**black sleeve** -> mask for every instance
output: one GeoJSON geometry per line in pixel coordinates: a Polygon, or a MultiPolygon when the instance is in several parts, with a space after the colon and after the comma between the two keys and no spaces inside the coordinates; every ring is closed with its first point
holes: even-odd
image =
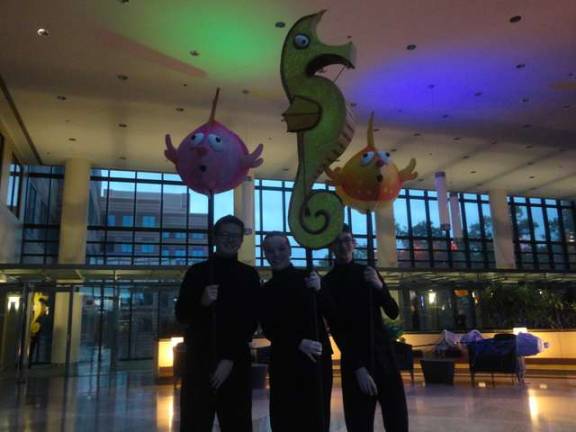
{"type": "Polygon", "coordinates": [[[175,307],[175,315],[178,322],[188,325],[192,325],[202,319],[206,319],[210,312],[210,308],[203,307],[200,302],[203,291],[205,287],[204,280],[200,266],[196,265],[189,268],[185,276],[181,285],[177,301],[175,307]]]}
{"type": "Polygon", "coordinates": [[[376,296],[378,303],[383,309],[387,316],[393,320],[395,320],[399,315],[399,307],[397,303],[391,295],[387,286],[382,278],[378,272],[378,275],[383,285],[381,290],[376,289],[376,296]]]}
{"type": "Polygon", "coordinates": [[[331,334],[340,350],[343,356],[345,352],[347,362],[351,367],[354,370],[364,366],[359,356],[360,349],[356,346],[351,324],[346,322],[344,313],[338,310],[336,303],[330,293],[330,290],[325,278],[322,278],[322,288],[318,294],[319,306],[321,313],[326,320],[331,334]]]}
{"type": "Polygon", "coordinates": [[[256,304],[260,283],[259,275],[255,269],[252,268],[247,271],[243,280],[238,282],[241,287],[243,297],[238,299],[237,303],[231,304],[224,310],[219,310],[220,314],[224,313],[225,315],[217,318],[219,328],[218,355],[219,359],[227,359],[235,361],[241,359],[256,330],[257,325],[256,304]]]}

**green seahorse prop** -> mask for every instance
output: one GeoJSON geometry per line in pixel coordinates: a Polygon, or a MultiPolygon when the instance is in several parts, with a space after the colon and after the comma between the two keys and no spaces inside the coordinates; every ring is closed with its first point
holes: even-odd
{"type": "Polygon", "coordinates": [[[298,243],[306,248],[317,249],[325,247],[331,243],[341,231],[343,223],[343,205],[336,194],[328,191],[312,190],[313,184],[327,167],[335,161],[344,151],[352,139],[354,128],[352,114],[341,92],[334,82],[324,77],[315,75],[326,66],[339,64],[352,69],[355,51],[353,43],[337,46],[324,45],[317,37],[316,28],[325,11],[312,15],[306,16],[297,21],[290,30],[284,42],[281,60],[281,76],[284,89],[291,105],[283,114],[289,132],[296,132],[298,145],[298,169],[291,198],[289,212],[289,223],[292,234],[298,243]]]}

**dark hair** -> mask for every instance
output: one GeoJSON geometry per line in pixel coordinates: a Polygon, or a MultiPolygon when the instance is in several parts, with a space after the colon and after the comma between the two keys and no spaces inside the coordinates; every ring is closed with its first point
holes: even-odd
{"type": "Polygon", "coordinates": [[[291,247],[291,245],[286,234],[284,232],[276,231],[272,231],[265,235],[264,240],[263,238],[262,244],[263,244],[269,239],[275,237],[281,237],[285,239],[288,246],[291,247]]]}
{"type": "Polygon", "coordinates": [[[344,223],[342,227],[342,233],[349,233],[353,238],[353,234],[351,229],[349,225],[345,223],[344,223]]]}
{"type": "Polygon", "coordinates": [[[213,234],[217,235],[223,224],[233,224],[238,226],[241,230],[242,234],[244,234],[245,227],[243,221],[237,217],[232,215],[226,215],[218,220],[214,225],[213,230],[213,234]]]}

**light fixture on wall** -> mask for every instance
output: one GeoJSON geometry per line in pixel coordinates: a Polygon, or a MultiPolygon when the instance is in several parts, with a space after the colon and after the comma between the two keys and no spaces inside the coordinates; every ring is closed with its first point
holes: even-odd
{"type": "Polygon", "coordinates": [[[18,312],[20,305],[20,301],[21,297],[18,295],[8,295],[7,298],[7,311],[9,312],[13,310],[18,312]]]}
{"type": "Polygon", "coordinates": [[[450,224],[448,207],[447,190],[446,175],[444,171],[440,171],[435,173],[435,187],[437,192],[439,213],[441,228],[442,230],[446,231],[450,230],[450,224]]]}

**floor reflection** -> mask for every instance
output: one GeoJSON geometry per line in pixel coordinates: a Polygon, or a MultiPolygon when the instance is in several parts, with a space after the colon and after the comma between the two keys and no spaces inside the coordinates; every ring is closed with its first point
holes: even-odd
{"type": "MultiPolygon", "coordinates": [[[[179,405],[179,390],[177,386],[155,384],[153,377],[147,372],[138,371],[99,376],[75,377],[67,381],[62,378],[30,378],[26,385],[17,386],[13,380],[0,380],[0,431],[103,431],[107,432],[137,430],[178,431],[179,405]]],[[[532,378],[523,386],[510,384],[509,380],[498,380],[495,388],[490,385],[473,388],[466,382],[460,382],[453,386],[424,386],[417,380],[416,385],[406,384],[412,432],[451,431],[529,432],[534,431],[576,431],[576,410],[572,407],[576,396],[576,383],[569,379],[540,379],[532,378]]],[[[267,390],[254,391],[254,417],[255,432],[268,432],[267,390]]],[[[331,431],[345,431],[340,388],[336,385],[333,394],[331,431]]],[[[383,430],[381,420],[377,417],[376,430],[383,430]]]]}

